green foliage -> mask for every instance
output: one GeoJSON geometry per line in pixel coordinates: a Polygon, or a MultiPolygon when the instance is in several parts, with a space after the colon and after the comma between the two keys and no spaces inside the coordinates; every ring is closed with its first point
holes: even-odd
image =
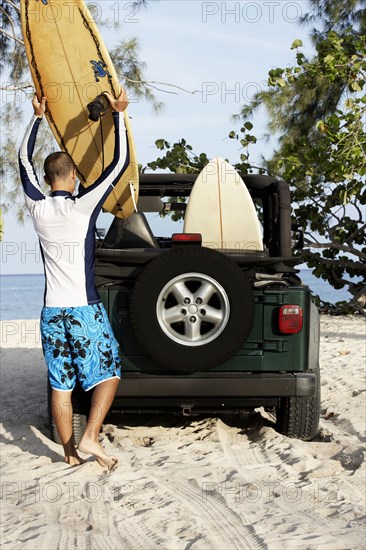
{"type": "Polygon", "coordinates": [[[303,44],[301,40],[300,39],[296,39],[292,44],[291,49],[296,49],[303,46],[303,44]]]}
{"type": "Polygon", "coordinates": [[[303,17],[302,24],[320,24],[320,28],[312,28],[311,35],[316,52],[309,60],[302,51],[302,43],[298,38],[291,44],[296,56],[293,67],[271,69],[268,76],[268,88],[255,95],[249,105],[242,110],[240,117],[244,120],[263,105],[268,115],[268,133],[278,136],[279,148],[266,163],[268,170],[290,182],[295,203],[294,220],[305,228],[305,259],[315,275],[326,280],[335,288],[347,288],[353,296],[347,310],[365,311],[366,299],[365,277],[366,273],[365,210],[366,139],[365,130],[366,104],[366,10],[364,0],[309,0],[310,12],[303,17]]]}
{"type": "Polygon", "coordinates": [[[250,145],[257,143],[257,138],[253,135],[249,133],[253,128],[253,124],[249,121],[244,121],[239,131],[240,132],[232,131],[229,134],[229,138],[238,141],[243,149],[243,151],[240,155],[240,160],[235,163],[234,166],[236,170],[243,174],[252,173],[254,168],[255,168],[249,160],[250,149],[250,145]]]}
{"type": "Polygon", "coordinates": [[[194,154],[192,146],[186,143],[186,139],[182,139],[172,145],[164,139],[159,139],[155,141],[155,144],[158,149],[165,152],[164,157],[159,157],[154,161],[147,164],[147,167],[153,170],[162,169],[167,169],[173,173],[186,174],[199,173],[207,164],[209,160],[206,154],[202,153],[199,155],[194,154]]]}
{"type": "Polygon", "coordinates": [[[365,283],[366,267],[365,209],[366,199],[365,177],[366,173],[366,133],[365,128],[366,106],[366,35],[360,35],[349,29],[341,35],[331,30],[319,40],[316,47],[317,53],[311,60],[301,56],[301,62],[290,68],[272,70],[268,82],[270,90],[262,102],[270,104],[271,124],[274,115],[281,115],[285,100],[292,115],[278,118],[275,122],[281,131],[280,146],[268,164],[270,170],[279,174],[291,184],[295,202],[294,219],[306,228],[306,234],[304,258],[315,275],[326,280],[336,289],[347,288],[354,297],[351,308],[360,310],[366,303],[365,283]],[[331,101],[331,108],[323,104],[317,120],[311,118],[311,124],[302,124],[302,116],[306,116],[306,107],[311,106],[311,94],[315,98],[328,87],[329,91],[324,97],[328,97],[334,87],[343,92],[336,105],[331,101]],[[289,123],[295,123],[296,117],[300,123],[293,131],[289,123]],[[305,98],[301,97],[300,90],[304,90],[305,98]],[[311,88],[318,83],[318,90],[311,88]],[[356,283],[354,277],[360,277],[356,283]]]}
{"type": "MultiPolygon", "coordinates": [[[[144,171],[148,168],[152,170],[169,170],[169,172],[183,174],[197,174],[208,164],[209,160],[205,152],[198,155],[194,154],[192,146],[186,143],[186,139],[182,139],[172,145],[163,138],[155,141],[157,149],[165,152],[164,156],[158,157],[155,161],[148,163],[144,171]]],[[[163,211],[161,214],[162,217],[171,216],[172,221],[178,221],[183,219],[184,213],[182,210],[175,210],[171,211],[163,211]]],[[[186,203],[186,197],[170,197],[167,202],[179,202],[186,203]]]]}

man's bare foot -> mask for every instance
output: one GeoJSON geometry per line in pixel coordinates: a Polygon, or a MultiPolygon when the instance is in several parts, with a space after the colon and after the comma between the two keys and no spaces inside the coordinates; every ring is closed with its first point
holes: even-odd
{"type": "Polygon", "coordinates": [[[71,466],[77,466],[85,463],[85,460],[84,460],[76,454],[77,455],[66,455],[65,458],[65,462],[71,466]]]}
{"type": "Polygon", "coordinates": [[[84,435],[78,446],[78,450],[83,453],[93,455],[101,466],[106,467],[110,470],[114,469],[117,464],[118,460],[116,456],[109,455],[104,451],[99,442],[92,439],[85,435],[84,435]]]}

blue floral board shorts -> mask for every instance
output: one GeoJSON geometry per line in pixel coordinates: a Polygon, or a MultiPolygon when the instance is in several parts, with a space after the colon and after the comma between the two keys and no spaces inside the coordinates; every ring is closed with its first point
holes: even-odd
{"type": "Polygon", "coordinates": [[[73,391],[77,378],[86,392],[105,380],[121,377],[121,362],[118,343],[114,336],[106,311],[102,303],[92,305],[73,307],[43,307],[40,322],[43,352],[48,369],[51,387],[56,390],[65,391],[73,391]]]}

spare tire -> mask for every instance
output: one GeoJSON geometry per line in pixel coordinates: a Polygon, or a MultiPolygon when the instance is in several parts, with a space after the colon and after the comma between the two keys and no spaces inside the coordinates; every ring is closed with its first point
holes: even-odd
{"type": "Polygon", "coordinates": [[[238,351],[248,336],[253,323],[254,311],[254,298],[250,283],[245,273],[230,259],[211,249],[192,246],[177,248],[156,258],[149,263],[135,283],[131,300],[131,320],[136,335],[147,352],[163,366],[179,371],[194,372],[209,369],[226,361],[238,351]]]}

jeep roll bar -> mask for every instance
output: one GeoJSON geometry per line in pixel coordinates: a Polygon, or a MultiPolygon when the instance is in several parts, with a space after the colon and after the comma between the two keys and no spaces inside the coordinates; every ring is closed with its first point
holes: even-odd
{"type": "MultiPolygon", "coordinates": [[[[287,182],[266,175],[240,174],[246,185],[253,199],[261,199],[263,207],[264,244],[268,249],[271,256],[288,258],[292,257],[291,242],[291,200],[289,186],[287,182]]],[[[150,173],[142,173],[140,177],[140,196],[181,197],[188,197],[198,174],[150,173]]]]}

